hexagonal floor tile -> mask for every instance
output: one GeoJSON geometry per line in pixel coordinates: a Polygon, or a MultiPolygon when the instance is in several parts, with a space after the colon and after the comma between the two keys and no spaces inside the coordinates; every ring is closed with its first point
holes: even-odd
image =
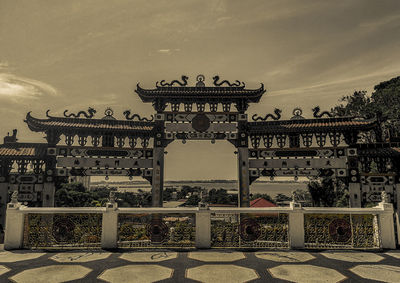
{"type": "Polygon", "coordinates": [[[112,283],[118,283],[133,282],[137,283],[152,282],[166,279],[171,278],[173,273],[173,269],[157,265],[128,265],[119,267],[105,270],[98,278],[106,281],[112,283]]]}
{"type": "Polygon", "coordinates": [[[51,265],[38,268],[28,269],[21,272],[9,278],[14,281],[20,283],[46,283],[50,282],[55,283],[68,281],[80,279],[84,278],[91,270],[91,269],[78,265],[51,265]]]}
{"type": "Polygon", "coordinates": [[[383,257],[373,253],[363,252],[324,252],[320,254],[326,257],[326,258],[350,262],[378,262],[384,259],[383,257]]]}
{"type": "Polygon", "coordinates": [[[395,258],[400,259],[400,252],[389,252],[385,253],[385,254],[395,258]]]}
{"type": "Polygon", "coordinates": [[[111,255],[111,253],[105,253],[97,252],[99,253],[87,252],[62,252],[64,253],[59,253],[49,258],[57,262],[88,262],[92,261],[105,259],[111,255]]]}
{"type": "Polygon", "coordinates": [[[289,281],[303,283],[301,282],[314,283],[321,282],[328,283],[333,282],[331,283],[339,282],[347,278],[336,270],[328,268],[311,265],[280,265],[273,268],[268,269],[268,270],[272,277],[289,281]]]}
{"type": "Polygon", "coordinates": [[[226,252],[220,251],[222,252],[212,251],[213,252],[205,251],[201,251],[197,252],[191,252],[188,254],[188,258],[206,262],[230,262],[235,261],[246,258],[244,254],[241,252],[226,252]]]}
{"type": "Polygon", "coordinates": [[[0,266],[0,275],[2,275],[9,271],[11,270],[5,266],[1,265],[0,266]]]}
{"type": "Polygon", "coordinates": [[[358,265],[358,266],[351,268],[350,271],[363,278],[367,279],[380,281],[387,282],[391,282],[395,283],[400,282],[400,267],[398,266],[384,265],[358,265]]]}
{"type": "Polygon", "coordinates": [[[0,252],[0,262],[6,262],[4,263],[11,262],[15,262],[29,260],[38,258],[46,254],[44,253],[40,253],[22,252],[18,252],[2,251],[4,252],[0,252]]]}
{"type": "Polygon", "coordinates": [[[305,262],[316,258],[310,254],[306,252],[276,252],[270,251],[272,252],[257,252],[256,251],[255,256],[262,259],[269,260],[277,262],[305,262]]]}
{"type": "Polygon", "coordinates": [[[259,278],[259,277],[256,271],[252,269],[234,265],[229,264],[225,264],[221,265],[220,264],[216,265],[202,265],[197,267],[186,269],[186,278],[196,280],[202,282],[245,282],[259,278]]]}
{"type": "Polygon", "coordinates": [[[132,262],[158,262],[177,258],[177,252],[159,252],[156,251],[152,252],[134,252],[124,253],[119,257],[122,259],[132,262]]]}

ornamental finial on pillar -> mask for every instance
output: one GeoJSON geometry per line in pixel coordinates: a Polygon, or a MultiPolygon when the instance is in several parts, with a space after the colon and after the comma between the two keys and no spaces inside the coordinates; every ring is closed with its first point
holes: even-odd
{"type": "Polygon", "coordinates": [[[386,191],[382,191],[381,194],[381,202],[384,203],[389,203],[388,197],[388,193],[387,195],[386,191]]]}
{"type": "Polygon", "coordinates": [[[12,194],[11,199],[11,203],[16,204],[18,203],[18,192],[16,189],[12,194]]]}
{"type": "Polygon", "coordinates": [[[292,191],[292,201],[290,203],[290,208],[301,208],[301,204],[298,201],[298,199],[296,191],[292,191]]]}
{"type": "Polygon", "coordinates": [[[22,204],[18,202],[18,191],[16,190],[12,193],[11,198],[10,204],[9,202],[7,205],[7,209],[18,209],[21,205],[22,204]]]}
{"type": "Polygon", "coordinates": [[[115,195],[115,191],[110,191],[109,195],[109,199],[106,205],[106,209],[109,210],[114,210],[118,208],[118,203],[116,202],[115,195]]]}
{"type": "Polygon", "coordinates": [[[110,191],[109,196],[109,203],[115,204],[116,200],[115,202],[115,191],[110,191]]]}

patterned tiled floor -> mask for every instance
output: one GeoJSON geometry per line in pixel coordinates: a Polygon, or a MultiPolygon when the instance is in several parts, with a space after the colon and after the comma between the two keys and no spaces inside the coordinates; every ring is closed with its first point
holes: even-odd
{"type": "Polygon", "coordinates": [[[0,251],[0,282],[19,282],[23,283],[32,282],[38,283],[65,282],[152,282],[157,281],[168,282],[320,282],[400,282],[400,250],[390,251],[383,253],[341,251],[329,252],[287,251],[264,251],[246,252],[226,250],[207,250],[183,252],[153,250],[155,251],[96,252],[86,251],[47,252],[15,251],[0,251]]]}

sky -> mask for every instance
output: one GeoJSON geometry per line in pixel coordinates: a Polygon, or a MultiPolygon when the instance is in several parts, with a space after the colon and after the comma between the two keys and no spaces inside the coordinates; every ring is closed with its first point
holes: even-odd
{"type": "MultiPolygon", "coordinates": [[[[256,88],[262,82],[268,90],[259,104],[250,106],[248,114],[264,115],[278,108],[283,109],[283,118],[290,118],[293,107],[301,107],[305,117],[312,117],[311,109],[317,105],[326,110],[338,103],[340,98],[357,90],[367,90],[370,94],[375,84],[400,75],[400,0],[343,0],[331,1],[305,0],[301,1],[287,0],[184,0],[180,1],[72,0],[45,0],[29,1],[1,0],[0,5],[0,136],[17,128],[20,142],[43,142],[44,134],[31,132],[23,121],[27,112],[32,111],[34,117],[45,117],[45,110],[50,109],[52,115],[61,115],[65,108],[73,112],[94,107],[100,119],[106,107],[112,107],[117,118],[123,119],[122,112],[128,109],[146,117],[153,113],[152,105],[142,103],[133,90],[139,81],[142,87],[153,88],[156,81],[179,78],[184,74],[190,77],[189,84],[194,85],[197,74],[204,74],[208,84],[216,73],[223,79],[244,81],[249,88],[256,88]]],[[[237,175],[235,148],[227,142],[189,142],[184,145],[176,141],[166,147],[166,179],[235,179],[237,175]]]]}

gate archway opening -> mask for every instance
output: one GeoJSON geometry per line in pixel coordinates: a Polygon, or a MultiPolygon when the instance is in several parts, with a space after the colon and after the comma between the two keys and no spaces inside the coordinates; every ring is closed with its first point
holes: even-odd
{"type": "Polygon", "coordinates": [[[235,149],[233,145],[225,141],[217,141],[213,144],[208,141],[200,141],[190,140],[183,144],[181,141],[176,141],[172,143],[166,148],[165,165],[165,180],[168,181],[172,180],[177,181],[211,180],[237,180],[237,158],[234,153],[235,149]]]}
{"type": "MultiPolygon", "coordinates": [[[[226,190],[232,200],[232,204],[237,205],[238,182],[237,181],[237,157],[235,154],[235,147],[228,142],[216,140],[214,144],[209,141],[190,140],[183,143],[180,141],[176,141],[170,144],[166,150],[165,161],[165,176],[164,195],[170,196],[170,190],[179,190],[178,197],[182,198],[182,188],[189,187],[196,190],[193,194],[204,197],[213,189],[217,190],[222,189],[226,190]]],[[[167,207],[174,204],[172,201],[170,204],[163,203],[167,207]]],[[[173,200],[178,200],[175,194],[173,200]]],[[[191,191],[186,197],[192,194],[191,191]]]]}

